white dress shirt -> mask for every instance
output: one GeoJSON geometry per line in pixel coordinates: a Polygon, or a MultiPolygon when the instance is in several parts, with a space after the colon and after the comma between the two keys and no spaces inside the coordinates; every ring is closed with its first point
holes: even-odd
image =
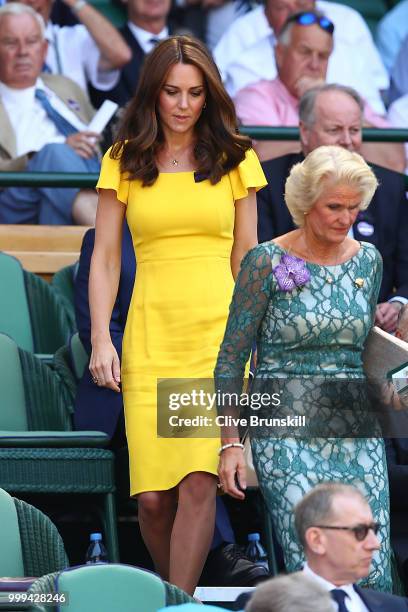
{"type": "Polygon", "coordinates": [[[65,137],[59,133],[55,125],[48,117],[42,105],[35,97],[35,92],[37,88],[45,91],[53,108],[57,111],[75,127],[79,130],[83,130],[87,128],[56,94],[46,87],[42,80],[38,79],[34,87],[23,89],[13,89],[0,82],[0,98],[13,128],[16,138],[17,156],[38,151],[47,144],[65,142],[65,137]]]}
{"type": "Polygon", "coordinates": [[[156,39],[160,41],[166,39],[169,35],[168,28],[166,27],[161,30],[161,32],[156,35],[141,28],[133,23],[129,21],[127,24],[133,35],[139,44],[145,54],[147,54],[151,52],[155,46],[155,43],[151,39],[156,39]]]}
{"type": "MultiPolygon", "coordinates": [[[[316,4],[317,9],[324,13],[335,25],[334,38],[334,48],[328,64],[327,82],[333,82],[354,87],[375,111],[382,115],[386,113],[379,91],[387,89],[389,85],[389,76],[383,65],[368,28],[360,14],[350,7],[323,0],[318,0],[316,4]]],[[[277,74],[274,53],[276,37],[266,18],[264,6],[260,6],[233,22],[214,50],[214,57],[221,73],[228,92],[233,98],[239,90],[250,84],[263,79],[273,80],[277,74]]]]}
{"type": "MultiPolygon", "coordinates": [[[[345,606],[349,612],[370,612],[354,588],[352,584],[343,585],[339,587],[331,583],[311,570],[306,562],[303,569],[303,573],[319,583],[321,587],[330,592],[334,589],[342,589],[348,596],[345,600],[345,606]]],[[[338,604],[333,600],[333,610],[338,611],[338,604]]]]}
{"type": "Polygon", "coordinates": [[[61,26],[48,22],[46,29],[46,38],[48,42],[48,49],[46,63],[52,74],[61,74],[75,81],[86,92],[88,80],[94,87],[104,91],[108,90],[115,86],[120,77],[120,70],[116,69],[110,70],[103,70],[99,69],[100,52],[95,42],[84,25],[80,24],[73,26],[61,26]]]}

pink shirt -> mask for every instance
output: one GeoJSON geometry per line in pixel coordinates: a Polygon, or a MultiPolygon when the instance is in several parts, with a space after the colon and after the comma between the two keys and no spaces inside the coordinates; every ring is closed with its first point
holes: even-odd
{"type": "MultiPolygon", "coordinates": [[[[298,105],[298,99],[293,96],[278,77],[271,81],[265,80],[259,81],[240,90],[234,99],[237,115],[243,125],[282,126],[298,126],[299,122],[298,105]]],[[[375,113],[369,105],[365,102],[364,115],[366,120],[375,127],[380,128],[390,127],[390,123],[386,119],[375,113]]]]}

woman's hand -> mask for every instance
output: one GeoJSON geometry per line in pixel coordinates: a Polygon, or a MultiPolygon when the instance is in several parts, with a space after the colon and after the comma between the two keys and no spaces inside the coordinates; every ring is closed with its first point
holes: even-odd
{"type": "Polygon", "coordinates": [[[105,340],[99,340],[92,343],[92,352],[89,367],[93,380],[98,386],[109,388],[116,392],[120,393],[120,361],[116,350],[110,338],[105,340]]]}
{"type": "Polygon", "coordinates": [[[226,493],[237,499],[244,500],[245,498],[244,490],[246,489],[246,468],[243,451],[241,448],[235,447],[230,447],[221,452],[218,470],[220,484],[220,488],[226,493]]]}

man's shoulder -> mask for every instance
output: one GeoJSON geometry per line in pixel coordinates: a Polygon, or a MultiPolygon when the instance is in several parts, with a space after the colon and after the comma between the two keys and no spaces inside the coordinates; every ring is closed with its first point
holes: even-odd
{"type": "Polygon", "coordinates": [[[249,47],[258,42],[260,38],[263,38],[265,31],[271,30],[265,15],[264,6],[260,5],[244,15],[234,20],[221,38],[214,51],[217,55],[217,49],[223,49],[225,44],[239,41],[240,46],[244,49],[249,47]]]}
{"type": "Polygon", "coordinates": [[[399,189],[405,191],[405,175],[399,172],[380,166],[376,164],[370,164],[373,171],[379,181],[380,187],[387,188],[399,189]]]}
{"type": "Polygon", "coordinates": [[[371,589],[363,589],[355,585],[354,588],[366,605],[374,612],[376,612],[378,605],[378,609],[382,612],[400,612],[408,610],[408,598],[397,596],[392,594],[381,592],[371,589]]]}
{"type": "Polygon", "coordinates": [[[317,5],[317,9],[324,13],[328,18],[334,22],[336,27],[338,27],[343,23],[347,23],[351,20],[352,25],[359,25],[363,24],[364,28],[364,20],[359,12],[353,8],[344,4],[323,0],[318,0],[316,4],[317,5]],[[342,20],[347,20],[346,22],[342,22],[342,20]]]}
{"type": "Polygon", "coordinates": [[[304,157],[302,153],[291,153],[286,155],[262,162],[261,165],[266,177],[270,176],[272,181],[286,179],[289,173],[292,166],[299,162],[303,161],[304,157]]]}
{"type": "Polygon", "coordinates": [[[68,77],[62,75],[50,74],[46,73],[41,75],[42,80],[47,87],[56,93],[59,91],[71,91],[77,93],[79,97],[83,97],[85,95],[82,89],[78,84],[68,77]]]}

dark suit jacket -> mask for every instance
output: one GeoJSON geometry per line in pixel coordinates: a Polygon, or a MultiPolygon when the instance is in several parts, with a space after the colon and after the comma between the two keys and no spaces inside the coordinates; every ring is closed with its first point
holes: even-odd
{"type": "Polygon", "coordinates": [[[381,592],[370,589],[363,589],[354,584],[354,588],[370,611],[371,612],[408,612],[408,599],[404,597],[400,597],[386,593],[381,592]]]}
{"type": "MultiPolygon", "coordinates": [[[[75,405],[74,419],[75,427],[81,430],[97,430],[104,431],[112,438],[123,409],[122,395],[114,392],[109,389],[96,386],[93,382],[87,367],[78,387],[75,405]]],[[[117,298],[114,306],[110,323],[110,330],[112,341],[120,358],[122,350],[122,340],[133,288],[136,269],[136,264],[133,246],[129,229],[126,222],[123,229],[122,249],[122,265],[117,298]]],[[[90,265],[94,245],[95,229],[90,229],[85,234],[81,250],[79,265],[75,286],[75,306],[77,325],[80,337],[88,353],[91,354],[91,327],[88,296],[88,285],[90,265]]]]}
{"type": "MultiPolygon", "coordinates": [[[[408,509],[408,438],[394,438],[385,440],[390,493],[391,533],[391,542],[404,581],[408,586],[408,521],[407,521],[408,509]]],[[[401,414],[392,414],[401,435],[407,435],[408,427],[408,416],[404,410],[401,414]]]]}
{"type": "MultiPolygon", "coordinates": [[[[380,184],[368,209],[360,212],[353,229],[355,239],[373,243],[378,249],[383,257],[384,267],[383,278],[378,302],[387,301],[394,293],[408,299],[408,204],[405,193],[404,176],[376,165],[371,165],[380,184]]],[[[258,234],[259,242],[267,241],[294,229],[294,225],[284,200],[285,181],[293,165],[305,158],[301,153],[283,156],[263,163],[262,165],[268,185],[257,193],[258,211],[258,234]]]]}
{"type": "Polygon", "coordinates": [[[121,108],[134,96],[139,79],[140,72],[145,56],[144,52],[129,28],[127,24],[118,29],[132,51],[132,58],[121,70],[119,81],[115,87],[107,91],[102,91],[91,87],[90,92],[91,98],[94,105],[99,106],[107,99],[116,102],[121,108]]]}
{"type": "MultiPolygon", "coordinates": [[[[370,589],[363,589],[354,584],[354,589],[359,595],[370,612],[408,612],[408,599],[404,597],[400,597],[386,593],[381,592],[370,589]]],[[[252,593],[242,593],[235,602],[233,609],[236,610],[241,610],[246,606],[252,595],[252,593]]]]}

